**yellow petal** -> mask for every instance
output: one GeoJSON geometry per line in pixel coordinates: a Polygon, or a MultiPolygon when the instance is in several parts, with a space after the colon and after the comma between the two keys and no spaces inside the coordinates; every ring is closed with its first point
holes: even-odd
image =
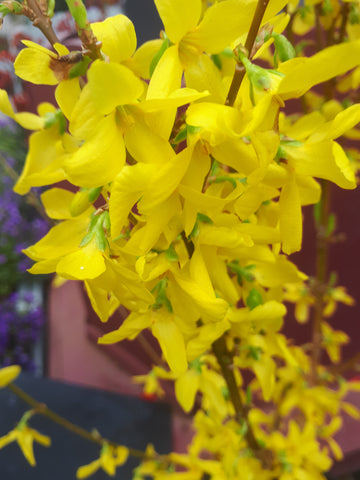
{"type": "Polygon", "coordinates": [[[111,195],[109,202],[109,209],[111,224],[111,234],[113,238],[117,238],[121,233],[124,226],[127,222],[127,218],[132,208],[141,196],[142,192],[146,189],[148,182],[148,178],[153,172],[153,166],[139,163],[132,166],[125,166],[115,178],[112,184],[111,195]]]}
{"type": "Polygon", "coordinates": [[[0,369],[0,388],[6,387],[8,384],[12,382],[17,378],[21,371],[21,367],[17,365],[13,365],[11,366],[5,367],[0,369]]]}
{"type": "Polygon", "coordinates": [[[190,64],[185,70],[185,79],[187,87],[189,87],[198,91],[202,91],[209,90],[210,96],[206,100],[210,102],[221,103],[225,103],[227,91],[222,81],[220,72],[208,55],[203,54],[198,57],[196,62],[190,64]]]}
{"type": "Polygon", "coordinates": [[[0,111],[11,118],[12,118],[24,128],[31,130],[38,130],[44,128],[44,119],[34,114],[27,112],[15,113],[9,99],[6,91],[0,88],[0,111]]]}
{"type": "Polygon", "coordinates": [[[92,23],[91,27],[96,37],[102,43],[101,50],[109,57],[111,61],[120,63],[132,56],[136,48],[136,42],[137,44],[135,29],[130,19],[124,15],[117,15],[108,18],[101,22],[92,23]]]}
{"type": "Polygon", "coordinates": [[[85,235],[89,224],[89,220],[78,216],[76,220],[68,220],[54,226],[43,238],[33,245],[24,250],[24,253],[34,260],[38,261],[41,260],[57,258],[68,254],[77,249],[82,239],[85,235]]]}
{"type": "Polygon", "coordinates": [[[171,370],[176,373],[182,373],[186,371],[187,367],[187,362],[184,338],[182,334],[171,315],[161,311],[161,312],[153,312],[153,318],[152,333],[157,339],[166,360],[171,370]]]}
{"type": "Polygon", "coordinates": [[[116,343],[126,338],[131,340],[135,338],[141,331],[151,326],[152,320],[151,316],[151,312],[144,314],[140,314],[132,312],[124,321],[120,327],[120,328],[104,335],[98,339],[98,344],[111,344],[116,343]]]}
{"type": "Polygon", "coordinates": [[[56,272],[61,276],[69,279],[82,280],[95,278],[106,270],[103,254],[97,249],[95,242],[92,241],[87,245],[69,254],[61,259],[57,265],[56,272]]]}
{"type": "Polygon", "coordinates": [[[300,97],[313,86],[326,81],[333,77],[338,76],[357,66],[359,62],[360,48],[360,40],[348,42],[326,48],[309,58],[293,59],[283,63],[278,69],[286,74],[279,87],[278,93],[284,99],[300,97]]]}
{"type": "Polygon", "coordinates": [[[22,451],[25,457],[31,466],[35,466],[37,464],[36,463],[33,450],[33,436],[30,429],[26,427],[25,426],[23,430],[18,432],[17,439],[18,444],[22,451]]]}
{"type": "Polygon", "coordinates": [[[275,375],[276,367],[275,363],[272,358],[268,357],[253,362],[252,367],[261,387],[263,396],[265,401],[269,401],[271,398],[274,390],[275,384],[275,375]]]}
{"type": "Polygon", "coordinates": [[[17,430],[13,430],[4,436],[0,437],[0,449],[4,448],[6,446],[12,442],[16,440],[17,436],[17,430]]]}
{"type": "Polygon", "coordinates": [[[69,119],[70,119],[74,106],[80,95],[81,89],[79,83],[79,78],[75,78],[73,79],[65,80],[60,83],[57,87],[55,91],[55,97],[58,104],[64,115],[69,119]]]}
{"type": "Polygon", "coordinates": [[[100,467],[100,459],[97,459],[89,464],[78,468],[76,474],[76,478],[78,479],[82,479],[86,478],[90,476],[97,471],[100,467]]]}
{"type": "MultiPolygon", "coordinates": [[[[225,2],[219,2],[207,9],[203,18],[197,30],[187,35],[187,39],[199,46],[208,53],[219,53],[227,47],[232,47],[234,42],[247,33],[256,8],[256,1],[252,0],[228,0],[225,2]]],[[[270,1],[265,13],[262,24],[266,23],[269,19],[278,13],[284,6],[286,2],[283,0],[273,0],[270,1]]]]}
{"type": "Polygon", "coordinates": [[[284,256],[281,255],[276,257],[276,262],[272,263],[257,263],[255,268],[252,272],[261,285],[267,287],[274,287],[288,283],[295,283],[305,279],[308,277],[298,270],[296,266],[292,263],[284,256]]]}
{"type": "Polygon", "coordinates": [[[354,174],[351,168],[349,160],[341,146],[335,142],[330,140],[325,140],[318,143],[307,143],[298,147],[283,147],[286,151],[294,160],[295,172],[301,175],[308,175],[329,180],[336,184],[340,187],[346,189],[354,189],[356,185],[354,174]]]}
{"type": "Polygon", "coordinates": [[[316,142],[321,141],[327,139],[335,139],[342,135],[355,126],[360,122],[360,104],[355,104],[342,111],[335,116],[335,118],[321,127],[309,138],[309,142],[316,142]]]}
{"type": "Polygon", "coordinates": [[[279,203],[280,203],[280,230],[283,253],[290,254],[299,250],[300,250],[302,241],[302,216],[299,192],[294,175],[292,175],[290,181],[284,185],[281,191],[279,203]]]}
{"type": "Polygon", "coordinates": [[[91,280],[85,281],[85,286],[89,299],[91,303],[92,307],[102,322],[107,322],[108,318],[113,314],[120,304],[119,300],[117,299],[98,283],[91,280]]]}
{"type": "Polygon", "coordinates": [[[49,129],[33,133],[30,137],[29,142],[29,149],[24,168],[14,188],[15,192],[22,195],[27,193],[31,187],[38,186],[42,186],[61,181],[65,179],[65,173],[61,167],[62,159],[58,151],[59,133],[55,128],[49,129]]]}
{"type": "Polygon", "coordinates": [[[32,429],[30,429],[32,437],[36,442],[41,444],[42,445],[47,447],[51,445],[51,438],[46,435],[41,434],[41,433],[36,430],[32,429]]]}
{"type": "Polygon", "coordinates": [[[150,66],[153,59],[155,55],[159,50],[162,44],[162,39],[155,39],[144,43],[137,49],[130,63],[127,63],[127,65],[135,74],[144,79],[150,79],[150,66]]]}
{"type": "Polygon", "coordinates": [[[64,160],[64,169],[69,180],[74,184],[78,186],[89,188],[105,185],[113,180],[116,175],[120,172],[125,162],[125,148],[122,134],[117,125],[114,112],[101,120],[98,124],[98,128],[95,134],[87,139],[76,152],[64,160]]]}
{"type": "Polygon", "coordinates": [[[59,188],[52,188],[41,194],[41,200],[45,208],[47,215],[51,218],[58,219],[62,219],[71,218],[70,207],[72,201],[75,195],[70,191],[59,188]]]}
{"type": "MultiPolygon", "coordinates": [[[[166,50],[159,61],[152,75],[148,89],[146,99],[148,100],[166,98],[173,92],[181,87],[181,82],[183,70],[179,58],[177,45],[173,45],[166,50]]],[[[176,107],[170,105],[170,108],[163,110],[160,112],[156,112],[151,115],[151,124],[153,129],[160,135],[168,141],[176,115],[176,107]]]]}
{"type": "Polygon", "coordinates": [[[178,401],[180,405],[181,405],[185,412],[189,412],[193,407],[195,400],[196,394],[198,390],[199,386],[199,374],[193,369],[189,369],[178,378],[175,383],[175,394],[178,401]]]}
{"type": "Polygon", "coordinates": [[[114,110],[118,106],[135,103],[141,95],[144,89],[144,85],[141,81],[131,70],[124,66],[114,63],[105,63],[97,59],[91,66],[88,72],[88,86],[92,100],[99,112],[106,115],[114,110]]]}
{"type": "Polygon", "coordinates": [[[51,60],[57,57],[57,55],[44,48],[30,42],[32,45],[28,48],[22,49],[18,55],[14,63],[15,71],[16,75],[26,81],[36,84],[57,85],[59,82],[53,71],[50,67],[51,60]],[[35,64],[37,68],[33,68],[35,64]]]}
{"type": "Polygon", "coordinates": [[[202,8],[201,0],[154,0],[157,9],[164,25],[166,33],[173,43],[178,43],[187,32],[195,28],[199,20],[202,8]]]}
{"type": "Polygon", "coordinates": [[[201,48],[208,53],[219,53],[227,47],[232,46],[232,43],[245,33],[247,32],[256,7],[256,1],[229,0],[225,2],[220,2],[207,9],[203,18],[197,30],[187,35],[187,39],[201,48]]]}

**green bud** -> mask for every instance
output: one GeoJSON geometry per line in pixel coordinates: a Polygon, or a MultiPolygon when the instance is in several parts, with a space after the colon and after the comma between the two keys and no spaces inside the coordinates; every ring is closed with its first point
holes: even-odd
{"type": "Polygon", "coordinates": [[[51,18],[52,18],[54,14],[55,4],[55,0],[48,0],[47,5],[47,15],[51,18]]]}
{"type": "Polygon", "coordinates": [[[284,35],[276,33],[272,33],[272,38],[274,39],[274,43],[277,55],[281,62],[284,62],[295,57],[296,56],[296,52],[294,47],[284,35]]]}
{"type": "Polygon", "coordinates": [[[88,198],[91,203],[95,202],[99,196],[102,190],[102,187],[93,187],[95,188],[90,188],[88,191],[88,198]]]}
{"type": "Polygon", "coordinates": [[[77,25],[80,29],[86,29],[88,25],[87,20],[87,13],[86,8],[82,1],[83,0],[66,0],[69,10],[77,25]]]}
{"type": "Polygon", "coordinates": [[[248,297],[247,297],[245,302],[247,306],[250,310],[252,310],[263,303],[262,295],[261,294],[258,290],[254,288],[255,289],[250,290],[248,297]]]}
{"type": "Polygon", "coordinates": [[[213,222],[211,218],[204,214],[200,213],[197,214],[197,219],[202,222],[205,223],[209,224],[213,224],[213,222]]]}
{"type": "Polygon", "coordinates": [[[222,63],[220,55],[216,54],[214,54],[210,56],[215,66],[216,66],[220,71],[222,67],[222,63]]]}
{"type": "Polygon", "coordinates": [[[60,109],[59,109],[54,112],[47,112],[44,116],[45,121],[44,125],[45,129],[50,128],[54,125],[57,124],[59,129],[59,132],[61,135],[65,133],[66,129],[66,120],[64,115],[60,109]]]}
{"type": "Polygon", "coordinates": [[[89,189],[85,188],[81,188],[75,195],[70,205],[70,212],[71,216],[75,217],[81,214],[89,208],[92,203],[89,199],[89,189]]]}

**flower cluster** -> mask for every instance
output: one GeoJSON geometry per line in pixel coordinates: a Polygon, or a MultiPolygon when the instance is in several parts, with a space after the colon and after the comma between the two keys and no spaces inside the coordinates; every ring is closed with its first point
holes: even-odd
{"type": "MultiPolygon", "coordinates": [[[[15,186],[16,193],[25,194],[32,188],[67,180],[77,188],[75,193],[56,186],[47,190],[41,197],[48,216],[56,223],[47,235],[24,251],[35,263],[29,271],[34,274],[55,273],[62,278],[82,280],[94,309],[103,323],[121,304],[131,312],[119,328],[99,338],[100,345],[134,338],[147,328],[158,341],[167,367],[151,370],[151,379],[140,378],[149,394],[161,392],[157,377],[174,381],[176,398],[186,412],[197,409],[194,419],[195,435],[186,455],[173,455],[165,461],[149,454],[136,473],[136,478],[174,479],[183,478],[199,480],[205,476],[218,479],[322,479],[341,450],[332,438],[341,425],[341,411],[359,415],[343,400],[349,388],[358,388],[358,383],[346,384],[320,364],[318,352],[326,349],[334,363],[339,362],[341,346],[347,339],[322,322],[311,355],[304,347],[294,345],[280,332],[286,312],[285,301],[299,301],[288,293],[303,291],[307,277],[288,257],[302,247],[302,206],[318,203],[326,181],[346,190],[356,188],[356,166],[338,139],[343,135],[359,135],[360,103],[340,104],[326,97],[318,103],[310,89],[321,84],[333,89],[333,79],[357,67],[360,50],[360,36],[349,35],[349,41],[342,43],[346,30],[339,15],[333,25],[334,41],[310,57],[299,56],[283,33],[290,21],[292,5],[285,0],[251,1],[154,0],[165,28],[160,37],[137,48],[134,26],[126,16],[119,15],[91,24],[87,21],[85,7],[78,1],[68,1],[84,49],[70,52],[54,38],[54,32],[42,26],[54,48],[50,50],[28,40],[15,61],[15,73],[22,79],[36,84],[54,85],[57,106],[40,103],[37,114],[15,112],[5,92],[0,90],[0,109],[32,132],[25,167],[15,186]],[[287,115],[287,102],[300,98],[314,106],[301,115],[287,115]],[[265,414],[258,406],[266,402],[265,414]]],[[[105,449],[90,468],[78,470],[79,479],[101,466],[112,476],[118,463],[115,451],[105,449]]],[[[322,306],[321,289],[318,284],[311,295],[322,306]]]]}

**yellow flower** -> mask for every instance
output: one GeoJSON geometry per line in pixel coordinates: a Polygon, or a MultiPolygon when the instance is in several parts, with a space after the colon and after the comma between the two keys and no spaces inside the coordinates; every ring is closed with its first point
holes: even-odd
{"type": "Polygon", "coordinates": [[[6,387],[8,384],[12,382],[17,378],[21,371],[21,367],[17,365],[13,365],[11,366],[5,367],[0,369],[0,388],[6,387]]]}
{"type": "Polygon", "coordinates": [[[15,60],[14,66],[16,75],[26,81],[36,84],[56,85],[60,82],[69,78],[69,73],[75,62],[71,57],[63,57],[69,55],[69,50],[63,45],[56,43],[54,46],[56,53],[48,49],[29,40],[23,40],[22,42],[27,48],[22,49],[15,60]]]}
{"type": "Polygon", "coordinates": [[[115,447],[105,443],[104,444],[101,450],[99,459],[96,460],[87,465],[78,468],[76,475],[76,479],[83,479],[89,477],[101,468],[103,470],[110,476],[115,476],[116,470],[117,467],[123,465],[127,460],[129,453],[128,447],[123,446],[119,446],[115,447]]]}
{"type": "Polygon", "coordinates": [[[349,342],[349,338],[347,334],[342,331],[332,329],[329,324],[323,321],[321,324],[322,337],[323,336],[322,344],[329,356],[332,362],[337,363],[341,360],[341,346],[349,342]]]}
{"type": "Polygon", "coordinates": [[[33,448],[33,442],[35,441],[39,443],[44,446],[50,446],[51,442],[50,438],[27,426],[27,422],[29,418],[32,414],[31,410],[30,412],[26,412],[16,427],[3,437],[0,437],[0,449],[13,442],[16,441],[25,457],[31,466],[35,466],[36,464],[33,448]]]}

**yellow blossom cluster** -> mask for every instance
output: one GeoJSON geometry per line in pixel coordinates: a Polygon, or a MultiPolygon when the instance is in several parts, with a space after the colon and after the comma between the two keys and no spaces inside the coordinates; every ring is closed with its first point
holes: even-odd
{"type": "MultiPolygon", "coordinates": [[[[154,367],[148,377],[137,378],[148,394],[162,394],[160,380],[173,380],[177,400],[186,412],[196,409],[194,420],[195,435],[186,455],[172,454],[165,463],[149,452],[135,474],[137,480],[150,475],[157,480],[239,479],[320,480],[342,451],[332,437],[340,427],[342,409],[356,417],[358,413],[343,400],[348,390],[359,384],[337,384],[335,375],[323,375],[324,366],[316,365],[306,349],[292,344],[281,331],[286,312],[285,301],[295,303],[298,321],[305,321],[318,293],[308,287],[307,276],[287,257],[302,247],[302,207],[320,202],[321,182],[329,181],[344,189],[356,188],[356,166],[338,138],[359,138],[360,104],[355,101],[344,103],[310,91],[315,85],[329,84],[340,75],[339,93],[359,86],[360,32],[358,23],[341,23],[347,11],[358,9],[356,2],[307,2],[302,6],[283,0],[270,0],[261,15],[255,0],[154,0],[164,26],[161,37],[137,47],[134,25],[123,14],[81,28],[80,14],[72,13],[83,34],[90,29],[100,49],[71,52],[56,42],[51,51],[28,40],[15,61],[15,73],[24,80],[40,85],[54,85],[57,107],[43,102],[36,114],[15,112],[5,91],[0,90],[0,110],[31,131],[25,167],[14,189],[24,195],[33,187],[53,185],[65,180],[77,187],[76,193],[54,186],[41,195],[42,203],[55,224],[44,238],[24,251],[35,263],[29,271],[35,274],[56,273],[59,277],[83,281],[93,308],[104,323],[121,304],[130,311],[120,328],[99,338],[100,345],[134,338],[147,328],[157,340],[168,368],[154,367]],[[314,27],[318,6],[325,31],[332,29],[334,41],[307,57],[296,51],[283,32],[302,35],[314,27]],[[300,98],[306,107],[304,114],[287,115],[287,103],[300,98]]],[[[78,470],[78,478],[84,478],[101,467],[111,476],[129,453],[105,444],[99,459],[78,470]]],[[[347,336],[323,322],[321,347],[336,364],[347,336]]],[[[338,302],[353,303],[341,287],[329,287],[325,299],[329,317],[338,302]]]]}

